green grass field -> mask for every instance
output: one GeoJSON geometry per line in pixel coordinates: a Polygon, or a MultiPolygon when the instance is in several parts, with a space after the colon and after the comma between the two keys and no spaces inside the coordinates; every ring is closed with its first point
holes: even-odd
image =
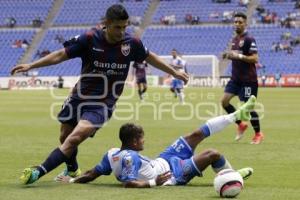
{"type": "MultiPolygon", "coordinates": [[[[210,167],[205,171],[203,178],[194,178],[187,186],[169,187],[159,187],[148,189],[123,189],[113,176],[101,177],[92,183],[84,185],[74,184],[70,185],[57,183],[52,180],[65,166],[62,166],[43,177],[38,182],[28,186],[21,185],[18,181],[21,171],[28,166],[40,164],[59,143],[59,123],[50,117],[50,108],[53,103],[62,104],[63,98],[59,99],[53,98],[48,91],[0,91],[0,199],[24,200],[35,199],[55,200],[60,199],[108,199],[113,200],[158,199],[162,200],[173,199],[218,199],[212,185],[214,175],[210,167]]],[[[300,200],[300,135],[300,88],[279,88],[267,89],[261,88],[259,94],[258,102],[264,105],[263,118],[260,123],[265,134],[265,141],[260,145],[250,145],[250,141],[253,135],[252,127],[248,129],[244,138],[238,143],[233,141],[235,134],[235,125],[230,126],[221,133],[217,134],[200,144],[196,151],[199,152],[207,148],[214,148],[223,153],[235,168],[250,166],[254,168],[254,175],[245,182],[245,187],[237,199],[274,200],[291,199],[300,200]]],[[[141,153],[150,157],[154,157],[179,136],[199,127],[209,117],[223,113],[219,101],[223,93],[223,89],[191,88],[186,89],[188,105],[182,106],[176,106],[177,100],[172,97],[167,89],[150,88],[145,103],[141,105],[137,97],[120,99],[115,115],[103,129],[101,129],[93,139],[89,139],[80,145],[78,160],[83,171],[91,168],[101,159],[104,152],[109,148],[119,146],[118,131],[120,125],[128,121],[139,123],[144,127],[146,133],[145,138],[145,150],[141,153]]],[[[54,90],[55,94],[64,96],[68,95],[68,90],[54,90]]],[[[55,112],[59,111],[59,106],[55,106],[55,112]]],[[[127,90],[124,94],[129,94],[131,90],[127,90]]],[[[237,106],[238,100],[232,101],[237,106]]]]}

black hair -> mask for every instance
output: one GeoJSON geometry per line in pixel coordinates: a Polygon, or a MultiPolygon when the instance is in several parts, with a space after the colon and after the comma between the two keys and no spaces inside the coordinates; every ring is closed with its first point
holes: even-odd
{"type": "Polygon", "coordinates": [[[122,125],[119,131],[119,139],[121,140],[122,144],[128,144],[134,140],[132,139],[137,139],[143,136],[144,135],[144,131],[142,127],[138,125],[136,125],[132,123],[127,123],[122,125]]]}
{"type": "Polygon", "coordinates": [[[240,17],[244,19],[245,20],[247,20],[247,17],[245,13],[241,12],[236,12],[234,15],[234,17],[240,17]]]}
{"type": "Polygon", "coordinates": [[[115,4],[111,6],[107,9],[105,16],[106,20],[125,20],[129,19],[129,17],[128,13],[125,8],[125,7],[119,4],[115,4]]]}

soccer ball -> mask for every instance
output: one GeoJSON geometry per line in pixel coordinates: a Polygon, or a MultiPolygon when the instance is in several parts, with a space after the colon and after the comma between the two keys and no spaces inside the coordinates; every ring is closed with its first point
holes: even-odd
{"type": "Polygon", "coordinates": [[[215,191],[221,196],[219,197],[231,198],[236,197],[241,191],[243,187],[243,179],[241,175],[236,171],[232,169],[224,169],[219,172],[214,179],[214,185],[215,191]]]}

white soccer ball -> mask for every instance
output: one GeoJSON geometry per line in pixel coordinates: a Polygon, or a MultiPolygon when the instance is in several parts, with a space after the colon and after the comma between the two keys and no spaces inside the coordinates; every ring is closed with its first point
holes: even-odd
{"type": "Polygon", "coordinates": [[[215,191],[221,196],[219,197],[231,198],[236,197],[241,191],[243,187],[243,179],[241,175],[236,171],[232,169],[223,169],[225,170],[221,170],[216,176],[214,180],[214,185],[215,191]]]}

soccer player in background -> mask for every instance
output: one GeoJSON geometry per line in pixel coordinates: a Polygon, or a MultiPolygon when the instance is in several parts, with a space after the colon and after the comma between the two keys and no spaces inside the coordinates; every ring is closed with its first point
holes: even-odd
{"type": "MultiPolygon", "coordinates": [[[[234,106],[230,104],[230,100],[235,96],[239,97],[240,101],[247,101],[251,95],[257,96],[258,90],[258,85],[256,67],[255,65],[258,61],[258,54],[256,42],[254,38],[250,36],[246,29],[247,23],[247,16],[243,13],[239,12],[234,15],[234,24],[236,36],[233,38],[232,43],[231,51],[223,53],[223,58],[232,60],[232,73],[231,78],[225,88],[225,92],[223,97],[221,101],[223,107],[227,113],[231,113],[235,112],[234,106]]],[[[254,137],[252,139],[251,144],[260,144],[264,138],[264,136],[260,129],[260,125],[259,118],[257,112],[253,111],[250,113],[252,117],[250,121],[255,133],[254,137]]],[[[237,120],[238,128],[237,134],[235,140],[239,140],[243,137],[244,133],[248,126],[248,125],[240,120],[237,120]]]]}
{"type": "Polygon", "coordinates": [[[148,66],[146,62],[144,61],[142,62],[135,62],[133,63],[133,67],[135,72],[134,72],[136,80],[136,81],[138,88],[138,92],[140,100],[143,100],[144,96],[145,91],[146,93],[147,88],[146,71],[148,66]]]}
{"type": "Polygon", "coordinates": [[[82,61],[81,77],[66,100],[57,118],[61,123],[60,146],[52,151],[45,161],[39,165],[24,169],[23,173],[20,179],[25,184],[29,184],[34,182],[60,165],[65,162],[67,166],[64,175],[77,176],[81,173],[77,162],[78,145],[95,134],[98,129],[102,127],[105,122],[109,120],[114,110],[116,102],[123,91],[124,85],[128,73],[130,61],[134,61],[143,62],[144,59],[153,66],[186,82],[188,81],[188,75],[183,72],[176,71],[153,52],[147,50],[139,39],[133,37],[124,31],[129,23],[129,17],[127,11],[122,5],[114,4],[106,10],[105,28],[101,29],[93,29],[64,43],[64,48],[56,51],[32,63],[16,65],[11,71],[11,74],[22,72],[26,72],[32,69],[60,63],[69,59],[80,57],[82,61]]]}
{"type": "MultiPolygon", "coordinates": [[[[171,85],[170,90],[174,93],[175,97],[179,97],[179,102],[182,104],[184,104],[184,97],[185,97],[183,89],[183,84],[182,80],[172,77],[171,85]]],[[[174,68],[176,70],[181,72],[185,72],[186,68],[186,61],[181,58],[183,57],[180,57],[176,49],[172,49],[171,53],[172,57],[171,64],[174,68]]]]}
{"type": "MultiPolygon", "coordinates": [[[[142,127],[131,123],[124,124],[120,129],[119,134],[119,138],[121,141],[121,148],[112,148],[103,156],[102,160],[93,168],[87,171],[81,176],[74,178],[67,176],[59,176],[57,180],[67,183],[86,183],[94,180],[101,175],[109,175],[113,173],[118,181],[120,181],[125,187],[142,188],[146,188],[163,185],[185,185],[196,176],[203,176],[203,171],[210,165],[216,174],[222,170],[232,168],[228,160],[222,155],[214,149],[208,149],[201,153],[194,155],[194,151],[199,143],[208,137],[220,131],[236,120],[249,120],[251,117],[249,112],[255,105],[256,98],[253,95],[240,109],[230,114],[216,117],[208,120],[205,124],[186,136],[178,138],[174,143],[166,148],[156,159],[152,160],[138,153],[143,150],[144,142],[144,132],[142,127]]],[[[238,170],[238,171],[244,179],[248,178],[254,171],[249,167],[238,170]]]]}

